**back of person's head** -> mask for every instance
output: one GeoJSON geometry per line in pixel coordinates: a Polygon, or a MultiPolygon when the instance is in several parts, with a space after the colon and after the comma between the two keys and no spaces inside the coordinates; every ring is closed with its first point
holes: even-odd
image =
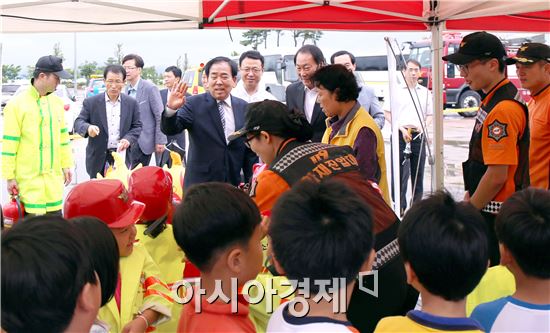
{"type": "Polygon", "coordinates": [[[203,272],[209,272],[214,262],[220,254],[231,246],[235,245],[246,246],[262,220],[257,207],[250,197],[240,190],[226,183],[211,182],[193,186],[189,188],[182,203],[177,207],[173,221],[173,231],[177,244],[182,248],[189,260],[203,272]]]}
{"type": "Polygon", "coordinates": [[[170,66],[165,69],[165,72],[172,72],[176,79],[177,78],[181,78],[182,76],[182,70],[179,68],[175,66],[170,66]]]}
{"type": "Polygon", "coordinates": [[[515,193],[504,202],[496,218],[495,225],[497,237],[504,246],[511,254],[524,274],[541,279],[550,279],[550,191],[541,189],[530,188],[515,193]]]}
{"type": "Polygon", "coordinates": [[[104,222],[94,217],[79,217],[69,220],[74,224],[84,240],[84,244],[89,250],[91,256],[94,269],[98,276],[101,283],[101,306],[106,305],[115,294],[119,269],[119,252],[117,243],[114,235],[104,222]]]}
{"type": "Polygon", "coordinates": [[[264,59],[263,55],[259,52],[255,50],[250,50],[241,54],[240,58],[239,59],[239,66],[241,66],[243,60],[246,58],[257,60],[260,60],[262,67],[264,66],[264,59]]]}
{"type": "Polygon", "coordinates": [[[346,67],[340,64],[335,64],[322,67],[315,72],[312,79],[316,87],[322,87],[332,93],[336,93],[336,100],[340,102],[347,102],[356,100],[359,95],[359,89],[354,73],[346,69],[346,67]]]}
{"type": "Polygon", "coordinates": [[[476,286],[487,269],[488,261],[488,247],[487,230],[482,216],[471,204],[462,202],[455,202],[451,195],[445,192],[439,192],[413,205],[405,215],[398,231],[398,240],[401,253],[406,264],[410,265],[420,284],[430,293],[450,301],[458,301],[467,296],[476,286]]]}
{"type": "Polygon", "coordinates": [[[310,279],[309,290],[314,293],[319,292],[319,286],[314,281],[346,278],[347,284],[351,283],[370,257],[374,242],[372,214],[367,204],[352,190],[342,183],[333,180],[320,183],[302,182],[281,196],[273,208],[268,232],[276,263],[280,266],[290,280],[303,281],[305,277],[310,279]]]}
{"type": "Polygon", "coordinates": [[[142,57],[136,54],[127,54],[129,55],[125,55],[122,60],[122,64],[130,60],[134,60],[135,62],[135,66],[139,68],[143,68],[144,66],[144,61],[142,57]]]}
{"type": "Polygon", "coordinates": [[[333,64],[335,63],[335,58],[341,56],[346,55],[350,58],[352,65],[355,65],[356,61],[356,59],[354,55],[348,51],[344,50],[340,51],[338,51],[333,54],[330,59],[332,65],[333,64]]]}
{"type": "Polygon", "coordinates": [[[211,67],[215,64],[222,63],[226,63],[230,66],[231,72],[232,77],[236,77],[238,73],[238,67],[236,63],[232,60],[229,58],[222,56],[218,56],[208,61],[204,67],[204,73],[205,71],[207,77],[209,76],[211,67]]]}
{"type": "Polygon", "coordinates": [[[326,61],[324,56],[320,48],[314,45],[308,44],[307,45],[303,45],[296,53],[294,57],[294,63],[296,63],[298,54],[310,54],[317,65],[322,66],[326,65],[326,61]]]}
{"type": "Polygon", "coordinates": [[[245,115],[245,124],[243,128],[233,133],[229,137],[230,141],[248,134],[258,134],[261,132],[266,132],[270,134],[284,139],[295,138],[299,141],[305,142],[311,139],[313,135],[313,129],[303,113],[297,109],[289,110],[286,105],[278,101],[270,100],[250,103],[247,106],[247,112],[245,115]]]}
{"type": "Polygon", "coordinates": [[[74,316],[82,306],[82,302],[96,303],[95,317],[99,308],[99,291],[97,295],[97,300],[91,299],[82,300],[93,295],[88,292],[91,288],[87,285],[97,285],[97,279],[90,256],[76,227],[61,217],[51,216],[39,216],[25,219],[1,235],[1,328],[8,332],[62,332],[67,329],[74,316]]]}
{"type": "Polygon", "coordinates": [[[108,79],[107,78],[108,73],[121,74],[124,81],[126,78],[126,71],[123,66],[116,64],[112,64],[105,67],[103,75],[104,79],[108,79]]]}

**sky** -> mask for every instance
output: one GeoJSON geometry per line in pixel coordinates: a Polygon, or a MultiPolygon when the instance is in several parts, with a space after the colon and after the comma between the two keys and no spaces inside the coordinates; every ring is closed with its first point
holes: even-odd
{"type": "MultiPolygon", "coordinates": [[[[190,68],[219,55],[230,56],[233,51],[240,53],[251,48],[240,45],[244,30],[234,29],[213,29],[209,30],[149,31],[123,32],[79,33],[8,34],[1,34],[1,63],[19,65],[26,71],[26,66],[33,66],[40,56],[53,53],[54,44],[59,43],[65,60],[64,65],[68,68],[73,68],[75,59],[75,36],[76,38],[76,55],[77,67],[86,61],[96,61],[100,66],[110,57],[114,57],[116,44],[122,43],[122,53],[136,53],[143,57],[146,67],[155,66],[159,73],[168,66],[176,64],[177,59],[187,53],[190,68]]],[[[324,35],[317,45],[322,49],[327,60],[334,51],[347,50],[357,55],[386,55],[385,36],[396,38],[399,43],[429,38],[429,32],[350,32],[324,31],[324,35]]],[[[258,50],[264,54],[294,54],[297,49],[294,44],[291,32],[286,30],[281,37],[281,47],[276,51],[276,38],[274,32],[268,39],[268,51],[261,46],[258,50]]],[[[522,34],[506,34],[502,37],[518,37],[522,34]]]]}

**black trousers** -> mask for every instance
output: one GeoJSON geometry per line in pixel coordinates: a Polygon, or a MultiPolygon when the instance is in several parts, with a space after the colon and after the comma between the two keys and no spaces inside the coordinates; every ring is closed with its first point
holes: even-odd
{"type": "Polygon", "coordinates": [[[150,162],[152,154],[144,154],[140,147],[138,143],[137,142],[135,143],[130,145],[127,154],[129,154],[129,156],[127,155],[126,161],[126,165],[131,169],[135,168],[138,164],[142,163],[142,166],[148,166],[150,162]]]}
{"type": "Polygon", "coordinates": [[[495,225],[495,221],[496,215],[482,211],[481,213],[485,221],[488,230],[488,239],[489,251],[490,267],[494,266],[499,265],[500,261],[500,257],[499,246],[498,240],[496,236],[495,225]]]}
{"type": "MultiPolygon", "coordinates": [[[[399,135],[399,150],[400,176],[401,183],[400,192],[400,205],[402,210],[407,208],[406,196],[408,187],[409,179],[411,183],[411,187],[414,191],[412,201],[416,202],[422,199],[423,193],[424,172],[426,156],[426,145],[424,135],[413,131],[412,136],[414,140],[411,141],[411,154],[409,159],[405,160],[403,151],[406,149],[406,143],[400,132],[399,135]]],[[[395,197],[393,187],[394,174],[393,176],[393,167],[392,166],[392,198],[395,202],[395,197]]]]}

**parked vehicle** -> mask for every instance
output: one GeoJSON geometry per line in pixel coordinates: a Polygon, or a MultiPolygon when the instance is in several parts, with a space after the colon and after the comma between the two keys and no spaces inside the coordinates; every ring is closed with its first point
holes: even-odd
{"type": "Polygon", "coordinates": [[[2,84],[2,91],[1,106],[2,114],[4,108],[7,103],[14,95],[17,90],[21,85],[22,84],[18,84],[15,83],[11,84],[2,84]]]}
{"type": "Polygon", "coordinates": [[[86,90],[86,97],[89,97],[97,95],[101,93],[104,93],[106,89],[105,85],[104,80],[103,78],[91,78],[89,82],[88,86],[86,90]]]}
{"type": "Polygon", "coordinates": [[[203,85],[203,70],[204,64],[201,64],[199,67],[191,69],[185,71],[183,75],[182,81],[187,83],[188,87],[187,92],[190,94],[195,95],[206,92],[203,85]]]}

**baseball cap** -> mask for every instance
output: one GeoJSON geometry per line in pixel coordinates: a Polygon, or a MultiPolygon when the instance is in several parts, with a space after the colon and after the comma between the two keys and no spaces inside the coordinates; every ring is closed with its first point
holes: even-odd
{"type": "MultiPolygon", "coordinates": [[[[269,133],[286,133],[291,132],[300,127],[302,123],[299,117],[293,117],[290,113],[286,105],[278,101],[270,100],[265,100],[260,102],[250,103],[247,107],[247,111],[245,117],[245,123],[244,127],[236,131],[229,136],[227,140],[231,141],[243,136],[251,132],[258,132],[265,131],[269,133]]],[[[305,116],[301,115],[307,123],[305,116]]]]}
{"type": "Polygon", "coordinates": [[[543,60],[550,62],[550,48],[548,45],[541,43],[523,43],[514,57],[510,58],[508,62],[512,64],[518,62],[523,64],[527,64],[534,63],[538,61],[543,60]]]}
{"type": "Polygon", "coordinates": [[[455,53],[442,57],[443,60],[459,65],[463,65],[468,63],[477,59],[488,58],[506,59],[506,52],[502,43],[498,37],[484,31],[483,31],[470,34],[464,37],[461,42],[458,51],[455,53]]]}
{"type": "Polygon", "coordinates": [[[63,69],[62,60],[61,58],[51,55],[47,56],[44,56],[39,59],[36,64],[35,69],[36,70],[46,73],[54,73],[59,77],[65,79],[70,79],[71,75],[63,69]]]}

